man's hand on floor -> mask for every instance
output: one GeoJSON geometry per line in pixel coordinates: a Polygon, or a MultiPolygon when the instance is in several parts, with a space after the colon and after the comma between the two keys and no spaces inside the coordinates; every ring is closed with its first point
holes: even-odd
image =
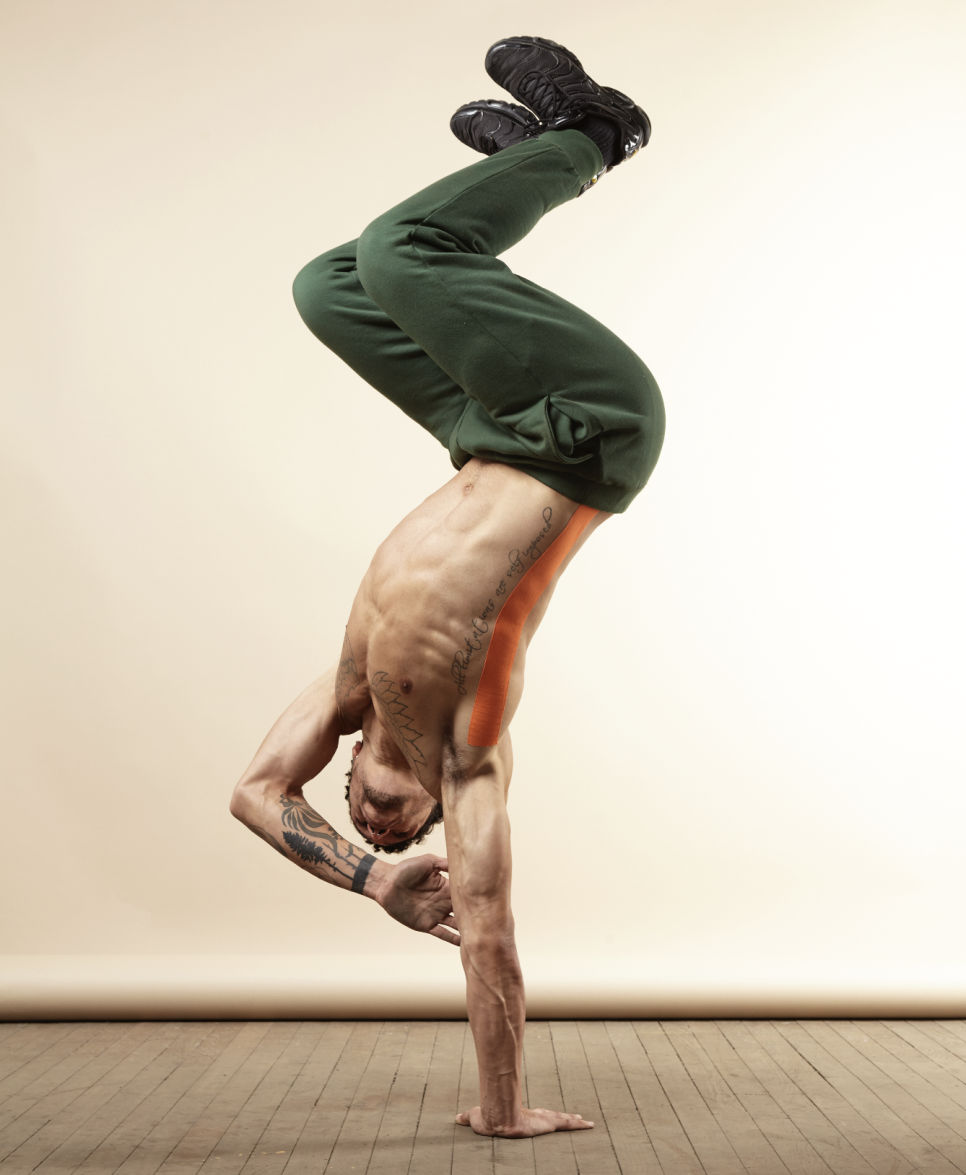
{"type": "Polygon", "coordinates": [[[519,1121],[511,1127],[490,1127],[485,1123],[479,1105],[471,1110],[460,1113],[456,1118],[456,1124],[471,1126],[475,1132],[482,1135],[509,1138],[524,1138],[553,1132],[586,1129],[592,1128],[595,1123],[583,1119],[581,1115],[551,1111],[544,1109],[521,1109],[519,1121]]]}
{"type": "Polygon", "coordinates": [[[389,867],[381,877],[373,897],[391,917],[414,930],[430,934],[454,945],[460,946],[460,937],[452,931],[458,929],[452,910],[449,880],[441,874],[447,869],[447,860],[430,854],[426,854],[389,867]]]}

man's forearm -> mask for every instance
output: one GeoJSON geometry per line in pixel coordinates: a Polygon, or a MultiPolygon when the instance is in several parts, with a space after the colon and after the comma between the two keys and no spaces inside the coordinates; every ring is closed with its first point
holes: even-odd
{"type": "Polygon", "coordinates": [[[523,979],[511,931],[495,939],[487,934],[467,934],[464,926],[461,953],[467,984],[467,1009],[477,1053],[480,1077],[480,1105],[485,1125],[498,1134],[517,1126],[522,1104],[521,1070],[523,1037],[525,1022],[525,997],[523,979]]]}
{"type": "Polygon", "coordinates": [[[388,868],[372,855],[347,841],[299,794],[291,795],[278,788],[263,786],[240,786],[236,791],[231,808],[233,815],[284,857],[320,879],[337,886],[373,897],[378,876],[388,868]]]}

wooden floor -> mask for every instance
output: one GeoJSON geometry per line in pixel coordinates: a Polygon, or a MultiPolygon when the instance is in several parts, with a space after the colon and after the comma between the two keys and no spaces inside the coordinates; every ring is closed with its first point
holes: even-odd
{"type": "Polygon", "coordinates": [[[463,1023],[336,1022],[0,1024],[0,1171],[137,1175],[331,1175],[347,1173],[606,1175],[637,1173],[732,1175],[851,1175],[966,1172],[966,1021],[690,1022],[529,1023],[524,1051],[529,1104],[578,1111],[597,1122],[595,1130],[519,1141],[485,1139],[453,1124],[455,1110],[476,1104],[476,1068],[471,1036],[463,1023]]]}

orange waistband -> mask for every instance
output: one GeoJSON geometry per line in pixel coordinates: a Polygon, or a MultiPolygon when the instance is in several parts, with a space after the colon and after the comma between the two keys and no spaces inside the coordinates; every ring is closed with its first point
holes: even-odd
{"type": "Polygon", "coordinates": [[[469,746],[484,747],[497,745],[518,644],[523,628],[532,609],[581,534],[598,510],[581,504],[564,529],[535,564],[527,570],[509,594],[493,627],[471,717],[468,741],[469,746]]]}

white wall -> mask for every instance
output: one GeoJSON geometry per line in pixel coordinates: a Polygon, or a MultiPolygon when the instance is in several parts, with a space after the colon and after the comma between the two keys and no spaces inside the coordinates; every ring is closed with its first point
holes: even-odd
{"type": "MultiPolygon", "coordinates": [[[[508,32],[537,32],[574,47],[597,78],[631,93],[653,117],[652,145],[586,197],[556,212],[506,258],[516,269],[594,312],[644,356],[666,394],[669,436],[654,479],[626,516],[601,529],[564,579],[528,661],[528,690],[515,723],[514,901],[524,964],[588,994],[619,972],[640,1001],[620,1014],[649,1014],[661,989],[694,992],[694,1006],[715,1011],[716,993],[796,994],[788,1007],[909,1008],[921,991],[966,1005],[963,692],[964,150],[966,8],[956,0],[677,1],[386,3],[7,0],[0,12],[2,306],[5,488],[3,945],[13,988],[66,993],[113,956],[205,957],[206,973],[243,983],[246,956],[317,956],[321,1015],[328,976],[351,974],[365,956],[390,978],[396,961],[459,992],[457,952],[393,924],[375,907],[290,869],[227,815],[228,792],[278,711],[337,655],[349,603],[375,546],[402,515],[450,475],[447,455],[322,348],[298,321],[288,290],[295,271],[418,186],[472,160],[446,129],[454,107],[498,92],[481,67],[486,46],[508,32]]],[[[345,749],[309,794],[343,831],[345,749]]],[[[41,1016],[53,1003],[38,997],[15,1012],[41,1016]]]]}

